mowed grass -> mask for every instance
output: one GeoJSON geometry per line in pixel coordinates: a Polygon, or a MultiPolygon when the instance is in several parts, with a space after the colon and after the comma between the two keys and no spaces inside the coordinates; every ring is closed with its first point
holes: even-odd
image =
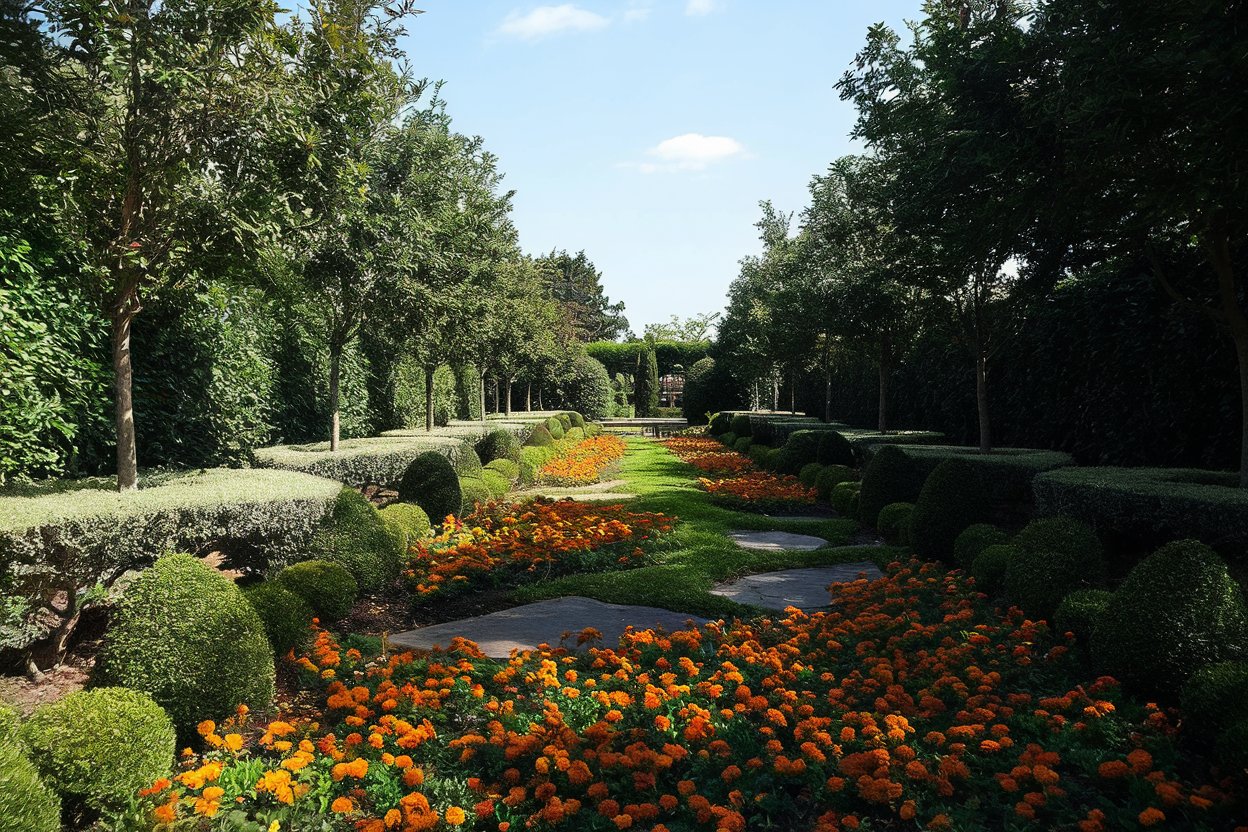
{"type": "Polygon", "coordinates": [[[654,440],[630,437],[628,451],[620,462],[616,477],[624,482],[618,488],[619,492],[638,495],[627,503],[631,510],[659,512],[679,519],[654,556],[657,563],[635,569],[568,576],[527,586],[518,591],[515,598],[523,602],[577,594],[610,603],[653,606],[710,617],[753,616],[762,612],[757,608],[740,604],[708,592],[715,584],[741,576],[788,568],[825,565],[866,560],[882,566],[899,552],[892,547],[846,546],[859,526],[854,520],[836,519],[807,521],[770,517],[716,506],[697,484],[698,472],[654,440]],[[814,551],[756,552],[740,548],[727,535],[730,530],[777,530],[823,537],[830,546],[814,551]]]}

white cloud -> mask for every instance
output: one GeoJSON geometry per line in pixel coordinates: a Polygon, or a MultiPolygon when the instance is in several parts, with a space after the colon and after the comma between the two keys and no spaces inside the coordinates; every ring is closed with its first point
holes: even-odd
{"type": "Polygon", "coordinates": [[[685,11],[686,15],[693,16],[702,16],[707,15],[716,10],[716,0],[687,0],[685,11]]]}
{"type": "Polygon", "coordinates": [[[652,9],[648,6],[635,6],[626,10],[623,15],[623,20],[628,23],[635,23],[645,21],[650,17],[652,9]]]}
{"type": "Polygon", "coordinates": [[[498,28],[500,34],[524,40],[533,40],[563,32],[599,30],[609,25],[610,19],[570,4],[554,6],[539,6],[527,13],[511,12],[498,28]]]}
{"type": "Polygon", "coordinates": [[[661,164],[645,163],[640,167],[645,172],[654,172],[665,166],[670,169],[683,170],[701,170],[712,164],[744,155],[745,149],[743,145],[733,138],[722,136],[708,136],[698,133],[688,133],[664,140],[649,150],[648,154],[660,160],[661,164]]]}

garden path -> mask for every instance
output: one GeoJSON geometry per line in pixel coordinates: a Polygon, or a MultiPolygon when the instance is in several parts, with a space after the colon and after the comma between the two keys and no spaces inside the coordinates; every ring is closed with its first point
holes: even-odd
{"type": "Polygon", "coordinates": [[[853,582],[861,578],[872,580],[882,577],[882,573],[875,563],[862,561],[817,567],[797,568],[746,576],[738,580],[717,585],[709,592],[743,604],[781,611],[791,606],[808,612],[828,608],[831,604],[828,587],[833,584],[853,582]]]}

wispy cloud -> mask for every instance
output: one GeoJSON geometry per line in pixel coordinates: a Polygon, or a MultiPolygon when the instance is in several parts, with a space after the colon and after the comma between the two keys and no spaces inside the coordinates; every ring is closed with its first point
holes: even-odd
{"type": "Polygon", "coordinates": [[[606,27],[611,23],[608,18],[578,7],[573,4],[565,4],[556,6],[539,6],[526,13],[515,11],[508,15],[498,28],[498,34],[524,40],[534,40],[549,36],[566,32],[580,32],[598,30],[606,27]]]}
{"type": "Polygon", "coordinates": [[[702,16],[707,15],[715,11],[717,7],[717,0],[687,0],[685,10],[686,15],[693,16],[702,16]]]}
{"type": "Polygon", "coordinates": [[[747,156],[745,147],[735,139],[723,136],[709,136],[698,133],[687,133],[664,140],[648,150],[647,154],[653,161],[625,163],[624,167],[632,167],[644,173],[683,171],[700,171],[718,163],[747,156]]]}

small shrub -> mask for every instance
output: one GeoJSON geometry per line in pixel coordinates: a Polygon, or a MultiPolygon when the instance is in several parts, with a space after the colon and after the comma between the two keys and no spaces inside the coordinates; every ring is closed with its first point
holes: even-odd
{"type": "Polygon", "coordinates": [[[573,428],[585,428],[585,419],[580,412],[570,411],[566,415],[568,416],[570,423],[573,428]]]}
{"type": "Polygon", "coordinates": [[[550,430],[543,424],[539,424],[534,427],[527,440],[525,441],[524,446],[544,447],[553,445],[555,439],[550,430]]]}
{"type": "Polygon", "coordinates": [[[324,529],[317,534],[310,547],[311,558],[336,562],[347,568],[363,591],[374,591],[397,578],[401,565],[401,550],[396,547],[376,508],[357,491],[351,488],[343,488],[340,493],[324,529]]]}
{"type": "Polygon", "coordinates": [[[144,693],[123,688],[105,687],[71,693],[60,701],[40,707],[21,728],[21,741],[44,782],[61,795],[98,810],[124,806],[130,797],[169,772],[175,755],[177,736],[170,718],[155,701],[144,693]]]}
{"type": "Polygon", "coordinates": [[[753,442],[752,438],[748,437],[737,438],[731,445],[734,450],[740,453],[747,453],[753,442]]]}
{"type": "Polygon", "coordinates": [[[453,467],[457,475],[462,478],[467,477],[479,477],[483,468],[482,461],[474,449],[465,443],[454,459],[453,467]]]}
{"type": "Polygon", "coordinates": [[[752,444],[747,452],[747,456],[758,465],[765,467],[766,463],[772,456],[774,450],[765,445],[756,442],[752,444]]]}
{"type": "Polygon", "coordinates": [[[909,543],[911,518],[915,508],[914,504],[906,502],[897,502],[885,506],[878,514],[877,527],[882,536],[889,540],[903,545],[909,543]]]}
{"type": "Polygon", "coordinates": [[[358,595],[358,586],[348,571],[336,563],[314,560],[301,562],[288,567],[278,574],[275,580],[308,602],[323,623],[338,621],[349,613],[358,595]]]}
{"type": "Polygon", "coordinates": [[[987,546],[1008,542],[1009,536],[1006,532],[994,525],[986,523],[977,523],[968,527],[959,534],[954,544],[954,557],[955,563],[964,569],[969,569],[976,556],[987,546]]]}
{"type": "Polygon", "coordinates": [[[1240,721],[1248,720],[1248,661],[1228,661],[1205,666],[1197,670],[1182,688],[1181,704],[1185,727],[1189,727],[1198,736],[1206,740],[1212,739],[1240,721]]]}
{"type": "Polygon", "coordinates": [[[1194,540],[1169,543],[1136,565],[1119,587],[1092,635],[1092,656],[1098,668],[1134,689],[1146,693],[1175,694],[1196,670],[1205,665],[1248,657],[1248,609],[1241,589],[1228,573],[1225,563],[1208,547],[1194,540]]]}
{"type": "Polygon", "coordinates": [[[772,422],[764,418],[751,418],[749,421],[750,429],[749,434],[755,442],[770,446],[775,444],[775,430],[772,422]]]}
{"type": "Polygon", "coordinates": [[[1058,634],[1073,633],[1078,644],[1086,646],[1099,619],[1108,605],[1113,593],[1103,589],[1081,589],[1068,594],[1058,606],[1053,616],[1054,629],[1058,634]]]}
{"type": "Polygon", "coordinates": [[[141,690],[166,709],[179,731],[189,733],[199,721],[231,714],[240,703],[256,708],[268,707],[275,692],[274,654],[260,618],[235,584],[220,573],[187,554],[166,556],[138,576],[127,588],[114,612],[95,673],[101,683],[141,690]]]}
{"type": "Polygon", "coordinates": [[[737,414],[731,418],[729,431],[738,437],[747,436],[752,436],[751,423],[750,417],[746,414],[737,414]]]}
{"type": "Polygon", "coordinates": [[[1221,734],[1218,738],[1215,745],[1215,757],[1224,771],[1241,773],[1248,768],[1248,719],[1241,719],[1221,734]]]}
{"type": "Polygon", "coordinates": [[[989,508],[989,496],[976,467],[961,459],[949,459],[942,463],[930,474],[921,491],[911,518],[911,540],[917,553],[922,557],[949,562],[953,560],[954,544],[958,536],[969,526],[984,519],[989,508]]]}
{"type": "Polygon", "coordinates": [[[440,523],[446,516],[458,513],[463,502],[457,475],[449,460],[435,452],[427,452],[420,455],[411,463],[400,482],[398,493],[401,501],[419,505],[435,523],[440,523]]]}
{"type": "Polygon", "coordinates": [[[398,502],[380,510],[379,514],[398,551],[401,552],[404,560],[410,547],[414,542],[427,536],[431,530],[431,522],[426,512],[416,504],[398,502]]]}
{"type": "Polygon", "coordinates": [[[839,465],[851,467],[856,463],[853,447],[847,438],[838,431],[830,430],[825,430],[818,433],[817,461],[824,465],[839,465]]]}
{"type": "Polygon", "coordinates": [[[17,742],[0,740],[0,832],[61,832],[61,802],[56,793],[43,783],[35,766],[26,756],[23,749],[17,742]]]}
{"type": "Polygon", "coordinates": [[[798,479],[802,484],[812,488],[816,486],[818,475],[822,472],[823,466],[816,462],[812,462],[802,467],[798,475],[798,479]]]}
{"type": "Polygon", "coordinates": [[[1018,553],[1017,548],[1009,544],[996,544],[985,547],[973,560],[970,571],[975,580],[978,589],[991,597],[999,596],[1004,587],[1005,576],[1009,563],[1018,553]]]}
{"type": "Polygon", "coordinates": [[[1107,573],[1103,552],[1095,533],[1084,524],[1070,518],[1054,517],[1031,521],[1012,541],[1021,554],[1011,561],[1006,577],[1006,597],[1033,617],[1051,619],[1057,607],[1065,596],[1078,589],[1091,588],[1105,581],[1107,573]]]}
{"type": "Polygon", "coordinates": [[[907,456],[899,447],[888,445],[879,449],[863,472],[859,516],[860,521],[865,525],[875,527],[880,509],[892,502],[916,501],[923,486],[924,482],[907,456]]]}
{"type": "Polygon", "coordinates": [[[584,428],[578,427],[572,427],[565,431],[565,440],[570,440],[573,442],[578,442],[586,438],[586,434],[584,428]]]}
{"type": "Polygon", "coordinates": [[[846,481],[837,484],[832,490],[830,496],[831,505],[837,513],[844,517],[853,517],[859,511],[860,489],[860,483],[855,481],[846,481]]]}
{"type": "Polygon", "coordinates": [[[710,420],[708,427],[708,433],[712,436],[719,436],[730,431],[732,418],[729,414],[720,412],[713,415],[710,420]]]}
{"type": "Polygon", "coordinates": [[[310,635],[314,614],[312,608],[303,598],[279,583],[267,581],[244,590],[244,596],[259,616],[274,652],[278,656],[285,656],[290,650],[302,648],[310,635]]]}
{"type": "Polygon", "coordinates": [[[519,453],[517,449],[517,458],[514,462],[512,459],[496,459],[491,461],[485,465],[485,470],[494,471],[503,476],[511,483],[516,482],[519,478],[520,473],[519,462],[519,453]]]}
{"type": "Polygon", "coordinates": [[[855,477],[853,470],[846,466],[840,465],[828,465],[823,467],[816,481],[815,485],[819,499],[829,500],[833,490],[839,483],[854,481],[855,477]]]}
{"type": "Polygon", "coordinates": [[[822,435],[825,431],[800,430],[790,434],[784,446],[801,461],[799,469],[810,463],[818,463],[819,449],[822,435]]]}
{"type": "Polygon", "coordinates": [[[587,438],[592,438],[602,434],[604,430],[601,424],[595,423],[587,423],[584,428],[585,436],[587,438]]]}
{"type": "Polygon", "coordinates": [[[554,419],[557,419],[565,431],[565,432],[572,427],[572,423],[570,415],[566,411],[555,415],[554,419]]]}
{"type": "Polygon", "coordinates": [[[488,504],[492,498],[490,490],[484,480],[478,477],[460,478],[460,488],[462,496],[462,503],[459,516],[463,517],[472,512],[477,504],[488,504]]]}
{"type": "Polygon", "coordinates": [[[544,426],[554,441],[557,441],[564,438],[565,432],[565,427],[557,417],[550,417],[545,421],[544,426]]]}
{"type": "Polygon", "coordinates": [[[728,447],[733,447],[743,439],[749,439],[749,437],[739,437],[734,433],[730,431],[719,435],[718,437],[723,444],[728,447]]]}
{"type": "Polygon", "coordinates": [[[801,454],[786,445],[777,449],[769,449],[770,467],[777,472],[784,475],[797,476],[805,463],[801,454]]]}
{"type": "Polygon", "coordinates": [[[498,499],[504,497],[511,489],[511,480],[504,475],[493,469],[484,469],[480,478],[486,487],[491,499],[498,499]]]}
{"type": "Polygon", "coordinates": [[[519,457],[520,442],[514,434],[508,430],[498,429],[490,432],[476,442],[475,450],[481,462],[485,464],[501,459],[506,460],[518,461],[519,457]]]}
{"type": "Polygon", "coordinates": [[[555,452],[554,447],[544,446],[542,447],[526,447],[522,448],[519,466],[519,482],[526,484],[530,484],[536,481],[538,474],[547,461],[552,458],[555,452]]]}

